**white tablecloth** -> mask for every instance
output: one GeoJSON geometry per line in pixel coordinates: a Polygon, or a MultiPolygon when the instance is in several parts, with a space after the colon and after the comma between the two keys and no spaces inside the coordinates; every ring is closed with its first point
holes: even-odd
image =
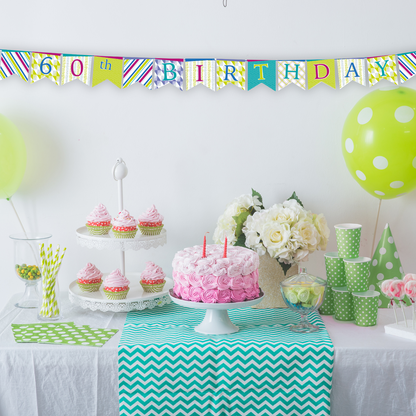
{"type": "MultiPolygon", "coordinates": [[[[118,381],[117,348],[126,314],[93,312],[72,306],[63,294],[65,321],[73,321],[78,324],[121,329],[103,348],[15,343],[10,323],[36,323],[36,310],[23,310],[12,307],[19,296],[12,298],[0,315],[0,416],[114,416],[118,415],[118,381]]],[[[335,357],[331,411],[334,416],[392,416],[405,416],[416,415],[416,342],[385,335],[383,325],[394,321],[391,310],[380,310],[378,327],[361,328],[349,323],[336,322],[332,317],[323,317],[335,348],[335,357]]]]}

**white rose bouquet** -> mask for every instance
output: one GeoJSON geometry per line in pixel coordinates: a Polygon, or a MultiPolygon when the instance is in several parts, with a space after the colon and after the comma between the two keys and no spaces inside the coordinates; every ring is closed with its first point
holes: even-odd
{"type": "Polygon", "coordinates": [[[255,250],[259,255],[263,255],[267,252],[281,264],[285,274],[292,264],[302,261],[307,261],[310,253],[316,250],[325,250],[328,242],[330,232],[324,214],[314,214],[304,208],[302,203],[294,192],[290,198],[281,204],[276,204],[268,209],[264,208],[261,195],[252,189],[252,195],[243,195],[233,200],[227,207],[225,212],[219,217],[213,239],[216,244],[223,244],[226,236],[229,244],[246,247],[255,250]]]}

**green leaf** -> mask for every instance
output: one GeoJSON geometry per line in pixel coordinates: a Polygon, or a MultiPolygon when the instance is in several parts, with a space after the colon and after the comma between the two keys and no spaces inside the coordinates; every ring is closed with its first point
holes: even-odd
{"type": "Polygon", "coordinates": [[[283,270],[285,277],[287,273],[287,272],[292,266],[292,264],[288,264],[281,262],[280,263],[278,259],[276,259],[279,263],[283,270]]]}
{"type": "Polygon", "coordinates": [[[292,195],[286,200],[292,200],[292,199],[297,201],[303,208],[304,206],[303,204],[296,194],[295,190],[292,195]]]}
{"type": "Polygon", "coordinates": [[[246,239],[246,237],[244,233],[241,233],[239,237],[238,236],[236,243],[235,241],[234,246],[246,247],[245,243],[246,239]]]}
{"type": "Polygon", "coordinates": [[[238,238],[242,233],[242,229],[246,221],[248,216],[250,216],[250,212],[248,211],[246,211],[241,213],[237,216],[233,216],[233,218],[235,221],[237,225],[237,227],[235,233],[236,237],[238,238]]]}
{"type": "Polygon", "coordinates": [[[263,209],[264,209],[263,203],[263,199],[260,193],[259,193],[253,189],[252,190],[252,197],[255,198],[253,197],[257,196],[261,204],[260,208],[263,209]]]}

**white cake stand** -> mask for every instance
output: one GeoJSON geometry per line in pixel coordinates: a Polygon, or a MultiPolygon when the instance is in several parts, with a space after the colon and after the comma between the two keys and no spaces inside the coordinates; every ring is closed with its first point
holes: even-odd
{"type": "Polygon", "coordinates": [[[260,291],[260,297],[256,299],[247,301],[232,303],[209,303],[193,302],[180,299],[173,293],[173,289],[169,289],[169,295],[171,300],[181,306],[196,309],[205,309],[206,311],[204,319],[194,330],[200,333],[210,335],[221,335],[234,333],[239,331],[239,327],[233,324],[230,319],[228,313],[228,309],[236,309],[254,306],[263,300],[264,296],[263,292],[260,291]]]}

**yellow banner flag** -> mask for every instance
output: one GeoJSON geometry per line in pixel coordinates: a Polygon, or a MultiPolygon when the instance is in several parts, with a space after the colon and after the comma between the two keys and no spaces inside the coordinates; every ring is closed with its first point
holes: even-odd
{"type": "Polygon", "coordinates": [[[123,58],[114,57],[110,57],[94,56],[93,72],[92,87],[106,80],[110,81],[115,85],[120,88],[122,87],[123,62],[123,58]]]}
{"type": "Polygon", "coordinates": [[[330,59],[326,60],[315,60],[307,61],[307,69],[308,89],[310,89],[322,82],[326,84],[335,89],[336,89],[335,63],[334,59],[330,59]]]}

